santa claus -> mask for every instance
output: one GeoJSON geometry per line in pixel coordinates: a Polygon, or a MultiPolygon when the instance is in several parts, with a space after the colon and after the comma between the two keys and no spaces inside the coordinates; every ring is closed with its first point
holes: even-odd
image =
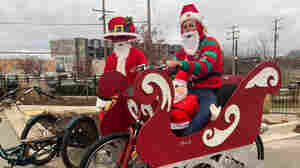
{"type": "MultiPolygon", "coordinates": [[[[130,41],[136,39],[137,35],[135,32],[135,28],[131,17],[116,17],[109,20],[108,27],[109,33],[105,34],[104,39],[112,42],[114,46],[113,51],[106,59],[105,65],[104,72],[111,71],[119,71],[128,78],[129,83],[133,82],[136,75],[136,67],[143,65],[147,65],[146,57],[144,55],[142,51],[138,49],[131,46],[130,41]]],[[[109,101],[102,100],[98,97],[96,105],[98,111],[103,111],[105,107],[110,105],[113,102],[109,101]]],[[[99,85],[98,87],[100,87],[100,83],[99,85]]]]}
{"type": "Polygon", "coordinates": [[[222,84],[221,75],[223,71],[222,60],[222,51],[220,46],[216,39],[208,36],[200,14],[195,5],[191,3],[183,6],[180,16],[180,25],[183,48],[177,53],[176,52],[175,60],[166,61],[169,68],[179,67],[183,71],[187,73],[189,77],[188,86],[188,93],[197,96],[199,107],[197,112],[190,123],[190,126],[185,131],[184,135],[189,135],[203,128],[211,119],[210,107],[217,102],[216,93],[217,89],[221,87],[222,84]]]}

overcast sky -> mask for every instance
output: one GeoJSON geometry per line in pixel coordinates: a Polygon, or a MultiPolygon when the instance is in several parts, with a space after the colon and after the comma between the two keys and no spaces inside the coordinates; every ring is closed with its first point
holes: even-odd
{"type": "MultiPolygon", "coordinates": [[[[201,15],[205,18],[204,23],[207,25],[209,33],[217,38],[225,48],[231,48],[231,41],[226,40],[225,32],[229,30],[228,27],[234,24],[238,24],[240,28],[240,46],[245,49],[258,34],[262,34],[271,41],[272,39],[273,19],[279,16],[284,19],[279,23],[281,27],[279,41],[279,53],[285,53],[292,49],[300,48],[300,22],[296,22],[300,19],[300,1],[292,0],[216,0],[195,0],[201,15]]],[[[60,24],[91,24],[102,23],[97,19],[102,15],[91,11],[92,8],[102,8],[102,4],[100,0],[1,0],[0,13],[0,22],[18,22],[60,24]]],[[[101,38],[103,29],[99,26],[44,26],[22,25],[6,25],[0,24],[0,50],[44,49],[49,48],[49,40],[64,38],[84,37],[91,38],[101,38]]],[[[161,36],[166,38],[171,43],[180,43],[179,24],[178,26],[179,14],[184,0],[151,0],[152,12],[152,23],[160,28],[162,33],[161,36]]],[[[146,0],[106,0],[106,9],[115,11],[114,15],[119,16],[133,16],[135,20],[141,21],[146,20],[146,0]]]]}

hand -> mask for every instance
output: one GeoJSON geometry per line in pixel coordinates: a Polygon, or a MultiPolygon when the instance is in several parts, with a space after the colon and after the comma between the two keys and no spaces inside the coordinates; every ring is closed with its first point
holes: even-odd
{"type": "Polygon", "coordinates": [[[178,66],[182,66],[182,63],[178,61],[174,60],[169,60],[167,61],[166,62],[166,63],[169,69],[170,68],[174,68],[178,66]]]}
{"type": "Polygon", "coordinates": [[[101,99],[97,97],[96,106],[97,113],[98,112],[103,111],[105,111],[105,107],[111,104],[113,102],[109,100],[106,101],[101,99]]]}

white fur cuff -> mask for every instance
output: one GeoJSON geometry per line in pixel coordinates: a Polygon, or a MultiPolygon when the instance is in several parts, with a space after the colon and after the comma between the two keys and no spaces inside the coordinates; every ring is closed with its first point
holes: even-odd
{"type": "Polygon", "coordinates": [[[189,19],[195,19],[201,22],[202,22],[203,19],[204,18],[197,13],[191,12],[187,12],[183,14],[180,18],[180,22],[181,24],[185,21],[189,19]]]}
{"type": "Polygon", "coordinates": [[[175,79],[174,81],[173,79],[173,84],[174,88],[176,86],[187,86],[187,82],[184,80],[175,79]]]}

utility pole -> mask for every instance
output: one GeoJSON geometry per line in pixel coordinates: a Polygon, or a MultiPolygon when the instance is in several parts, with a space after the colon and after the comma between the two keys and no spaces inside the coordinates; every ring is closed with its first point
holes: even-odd
{"type": "Polygon", "coordinates": [[[150,0],[147,0],[147,15],[148,29],[148,34],[149,32],[148,37],[151,41],[151,11],[150,0]]]}
{"type": "Polygon", "coordinates": [[[225,38],[228,40],[232,40],[232,58],[233,56],[232,65],[232,75],[236,75],[238,71],[237,67],[238,65],[238,58],[237,54],[238,48],[238,43],[239,35],[240,31],[238,29],[238,25],[236,24],[229,28],[233,29],[229,32],[227,32],[228,35],[228,33],[232,35],[232,37],[230,38],[225,38]]]}
{"type": "MultiPolygon", "coordinates": [[[[105,0],[102,0],[102,4],[103,16],[103,32],[105,36],[106,33],[106,20],[105,5],[105,0]]],[[[108,57],[107,56],[107,55],[106,40],[102,41],[105,43],[103,43],[104,45],[104,58],[108,57]]]]}
{"type": "Polygon", "coordinates": [[[274,21],[274,51],[273,60],[277,61],[276,60],[277,54],[277,46],[278,36],[279,38],[278,34],[278,30],[280,29],[279,25],[278,25],[280,21],[282,18],[276,18],[274,21]]]}
{"type": "MultiPolygon", "coordinates": [[[[147,0],[147,32],[144,38],[144,48],[146,52],[147,55],[149,55],[151,51],[152,45],[151,29],[151,7],[150,0],[147,0]]],[[[152,59],[149,56],[150,60],[152,59]]]]}
{"type": "MultiPolygon", "coordinates": [[[[233,74],[237,75],[238,73],[238,38],[239,37],[235,37],[235,55],[234,59],[235,69],[235,73],[233,74]]],[[[236,35],[238,36],[238,34],[236,35]]]]}
{"type": "MultiPolygon", "coordinates": [[[[105,0],[102,0],[102,10],[98,9],[92,9],[92,11],[98,12],[102,12],[102,17],[98,20],[103,20],[103,32],[105,35],[106,31],[106,16],[107,14],[105,13],[114,13],[114,11],[109,11],[105,9],[105,0]]],[[[106,40],[102,41],[104,42],[103,44],[104,58],[106,58],[107,54],[107,49],[106,40]]]]}

